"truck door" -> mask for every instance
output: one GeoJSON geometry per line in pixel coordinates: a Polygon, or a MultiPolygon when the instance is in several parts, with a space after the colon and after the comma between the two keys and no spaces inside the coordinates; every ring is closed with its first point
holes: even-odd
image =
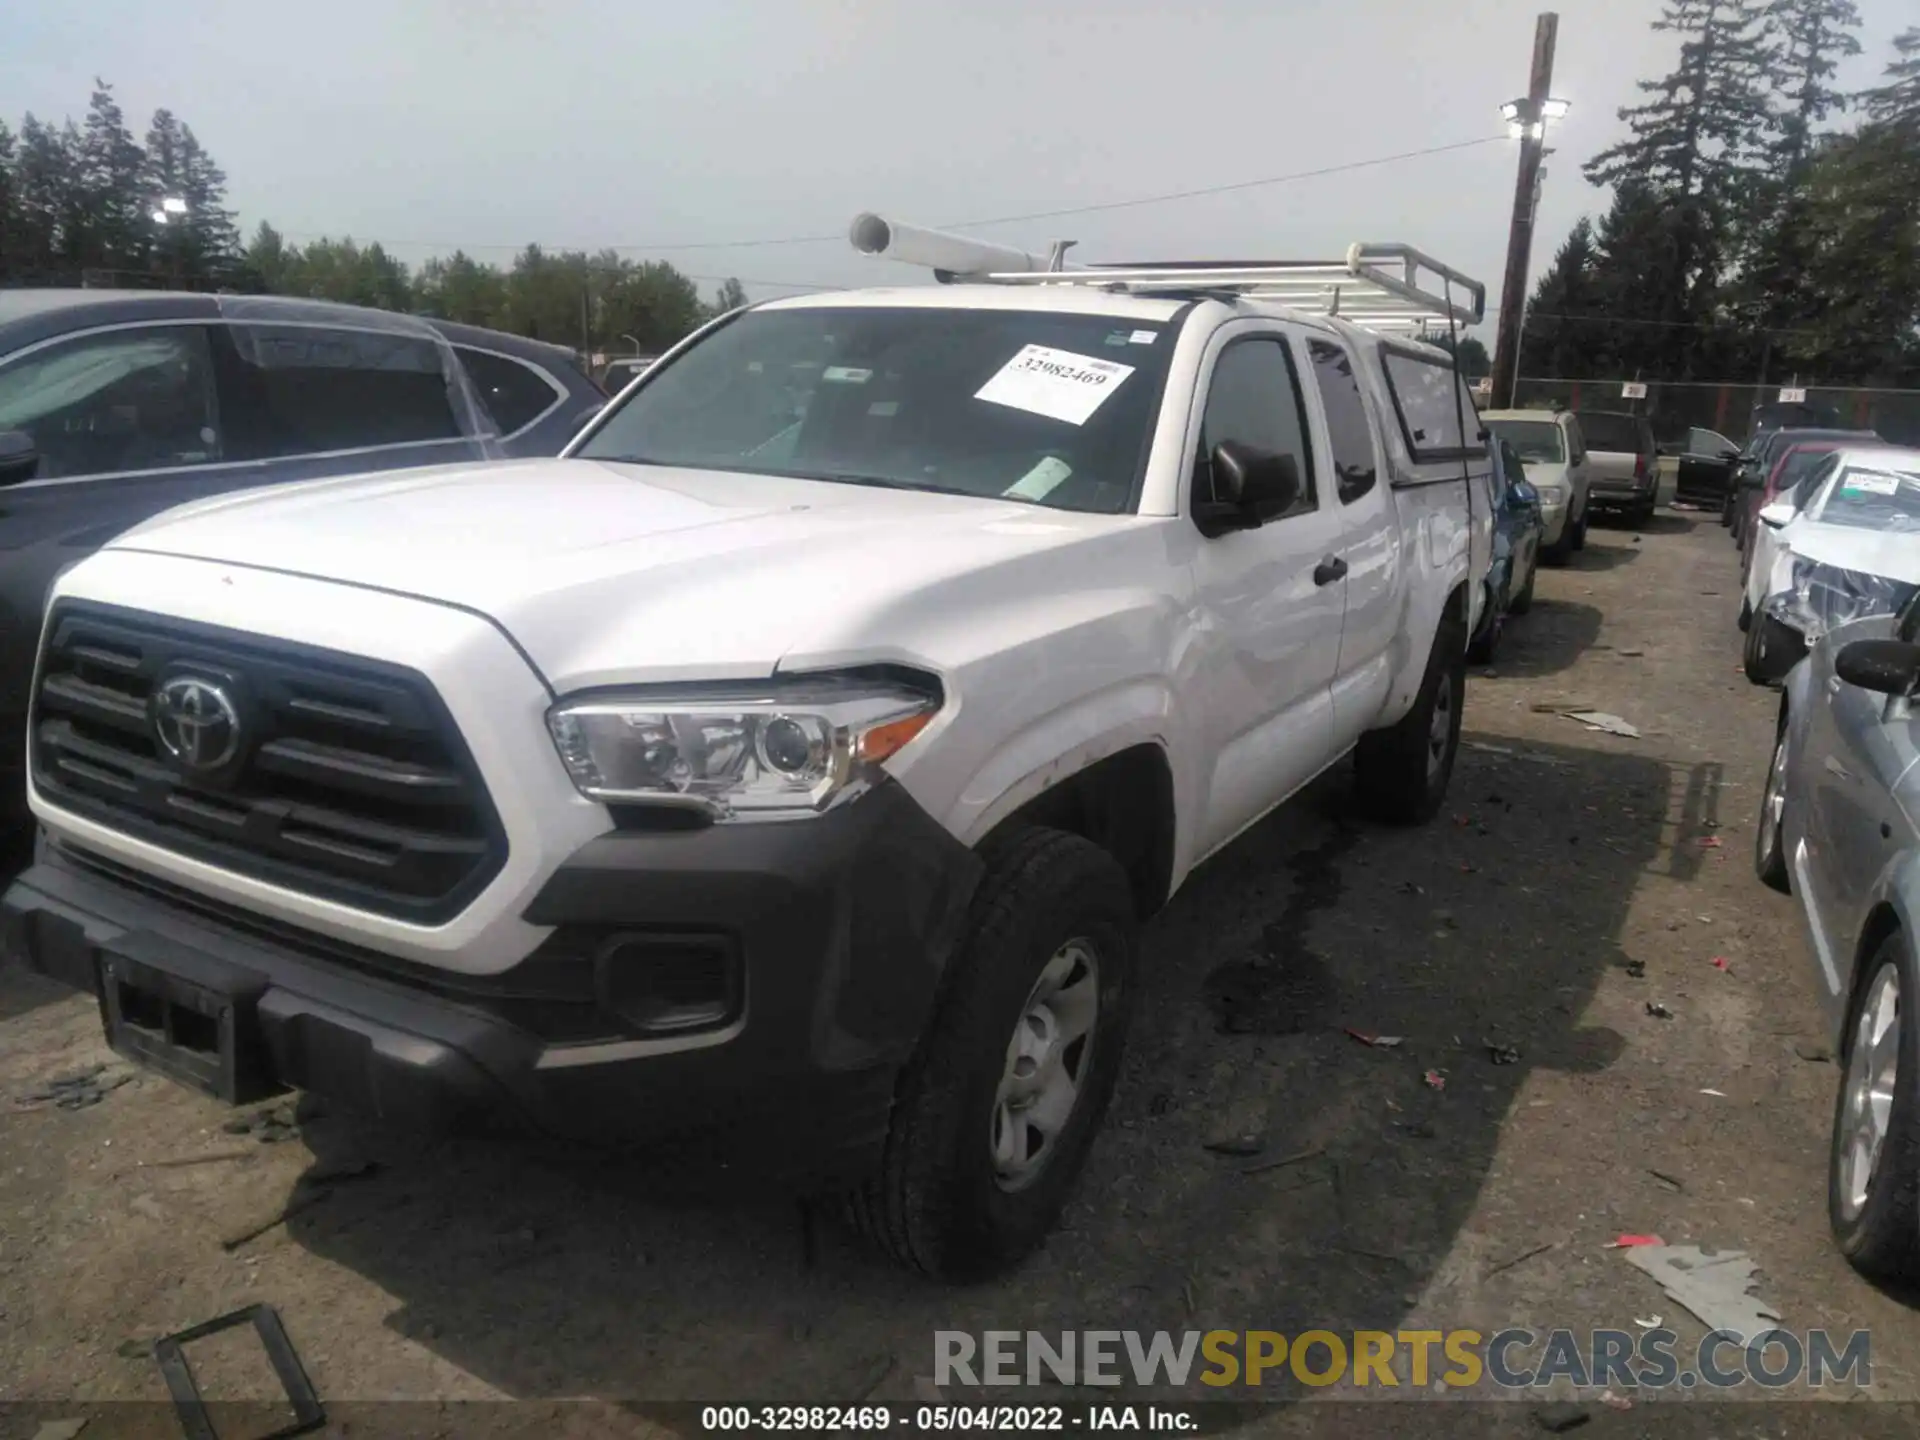
{"type": "Polygon", "coordinates": [[[1340,556],[1346,563],[1344,620],[1331,694],[1335,727],[1349,743],[1380,712],[1392,680],[1392,645],[1399,627],[1398,593],[1401,558],[1398,527],[1383,474],[1379,438],[1358,380],[1354,355],[1337,339],[1315,335],[1305,339],[1332,473],[1331,488],[1342,526],[1340,556]]]}
{"type": "Polygon", "coordinates": [[[1254,322],[1226,326],[1213,340],[1192,458],[1191,498],[1212,498],[1211,449],[1226,440],[1296,458],[1303,492],[1292,508],[1256,527],[1195,539],[1196,632],[1206,652],[1192,657],[1192,682],[1199,690],[1211,770],[1200,848],[1202,855],[1219,847],[1327,765],[1336,756],[1330,688],[1338,658],[1345,589],[1341,563],[1342,524],[1332,486],[1316,465],[1295,346],[1278,327],[1254,322]]]}

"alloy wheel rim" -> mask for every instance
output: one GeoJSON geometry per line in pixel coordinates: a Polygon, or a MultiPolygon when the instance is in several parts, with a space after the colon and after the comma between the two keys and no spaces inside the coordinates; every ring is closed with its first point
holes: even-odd
{"type": "Polygon", "coordinates": [[[1767,787],[1763,802],[1763,821],[1761,835],[1761,859],[1770,863],[1780,840],[1784,816],[1785,788],[1784,771],[1787,741],[1784,730],[1777,743],[1767,779],[1767,787]]]}
{"type": "Polygon", "coordinates": [[[1844,1083],[1839,1160],[1840,1202],[1844,1219],[1856,1219],[1866,1206],[1890,1129],[1893,1099],[1899,1078],[1899,1054],[1901,1041],[1900,984],[1895,966],[1887,965],[1877,974],[1857,1020],[1844,1083]]]}
{"type": "Polygon", "coordinates": [[[1436,692],[1430,717],[1427,750],[1427,776],[1430,784],[1437,779],[1443,767],[1448,746],[1450,742],[1453,710],[1453,687],[1451,674],[1442,673],[1436,692]]]}
{"type": "Polygon", "coordinates": [[[1098,953],[1091,939],[1076,937],[1063,944],[1045,964],[1022,1009],[1007,1047],[1006,1058],[993,1107],[989,1142],[995,1180],[1002,1190],[1017,1191],[1033,1183],[1051,1160],[1060,1139],[1075,1113],[1089,1075],[1100,1002],[1098,953]]]}

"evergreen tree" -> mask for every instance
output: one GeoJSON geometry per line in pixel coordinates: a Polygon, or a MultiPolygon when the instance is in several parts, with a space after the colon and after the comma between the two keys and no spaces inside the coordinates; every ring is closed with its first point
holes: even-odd
{"type": "Polygon", "coordinates": [[[1583,216],[1576,224],[1537,283],[1523,321],[1520,367],[1522,375],[1552,378],[1586,378],[1596,350],[1606,340],[1597,311],[1597,271],[1599,257],[1591,221],[1583,216]]]}
{"type": "Polygon", "coordinates": [[[1796,183],[1809,154],[1816,125],[1847,106],[1848,98],[1830,84],[1841,60],[1861,54],[1861,46],[1853,32],[1862,23],[1854,0],[1774,0],[1769,9],[1775,45],[1775,58],[1768,71],[1785,105],[1779,120],[1779,137],[1773,149],[1773,176],[1788,187],[1796,183]]]}
{"type": "Polygon", "coordinates": [[[1887,83],[1864,94],[1861,99],[1869,119],[1874,123],[1913,131],[1920,130],[1920,26],[1908,28],[1894,40],[1897,58],[1886,67],[1887,83]]]}
{"type": "Polygon", "coordinates": [[[21,240],[16,214],[17,192],[14,177],[16,161],[16,144],[13,131],[0,119],[0,283],[7,279],[19,262],[18,250],[21,240]]]}
{"type": "Polygon", "coordinates": [[[179,129],[181,197],[188,203],[183,225],[188,240],[192,274],[201,279],[216,279],[231,269],[241,250],[240,234],[233,213],[226,208],[226,175],[199,142],[190,126],[182,124],[179,129]]]}
{"type": "Polygon", "coordinates": [[[44,281],[52,277],[59,263],[63,244],[62,230],[69,214],[72,171],[61,133],[29,113],[23,118],[14,169],[15,213],[19,237],[14,249],[14,276],[44,281]]]}
{"type": "Polygon", "coordinates": [[[84,130],[74,138],[75,180],[74,233],[66,237],[68,258],[75,265],[113,269],[142,269],[148,253],[152,222],[140,208],[144,159],[106,82],[96,79],[84,130]]]}
{"type": "Polygon", "coordinates": [[[1668,0],[1653,28],[1682,36],[1678,66],[1667,77],[1639,84],[1648,101],[1618,111],[1631,130],[1628,138],[1589,160],[1584,171],[1592,183],[1636,188],[1631,218],[1639,231],[1649,217],[1638,213],[1650,201],[1672,212],[1658,228],[1659,267],[1637,278],[1627,299],[1652,298],[1654,313],[1645,317],[1667,331],[1657,344],[1623,340],[1622,347],[1680,379],[1691,373],[1699,353],[1694,328],[1709,317],[1716,301],[1719,275],[1733,248],[1735,225],[1751,211],[1772,120],[1765,91],[1770,27],[1763,0],[1668,0]]]}

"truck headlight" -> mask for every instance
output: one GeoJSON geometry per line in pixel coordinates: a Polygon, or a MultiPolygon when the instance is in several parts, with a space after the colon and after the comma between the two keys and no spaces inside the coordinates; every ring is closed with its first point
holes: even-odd
{"type": "Polygon", "coordinates": [[[1569,488],[1553,485],[1536,485],[1542,507],[1546,509],[1556,509],[1563,508],[1569,503],[1571,492],[1569,488]]]}
{"type": "Polygon", "coordinates": [[[601,802],[678,804],[708,810],[717,818],[772,818],[820,812],[863,791],[878,777],[881,764],[921,732],[941,707],[937,692],[854,676],[824,676],[726,687],[651,687],[564,700],[548,711],[547,723],[560,757],[581,794],[601,802]]]}

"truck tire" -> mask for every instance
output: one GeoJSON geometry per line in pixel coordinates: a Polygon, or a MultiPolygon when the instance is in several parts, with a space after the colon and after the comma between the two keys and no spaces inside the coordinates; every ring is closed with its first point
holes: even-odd
{"type": "Polygon", "coordinates": [[[1841,1076],[1830,1137],[1829,1216],[1837,1246],[1854,1268],[1869,1277],[1910,1282],[1920,1268],[1920,1124],[1913,1078],[1920,1055],[1913,1008],[1901,1003],[1911,973],[1901,932],[1886,938],[1863,966],[1842,1034],[1841,1076]]]}
{"type": "Polygon", "coordinates": [[[1585,549],[1587,540],[1589,515],[1584,509],[1578,521],[1572,530],[1570,541],[1571,549],[1575,551],[1581,551],[1585,549]]]}
{"type": "Polygon", "coordinates": [[[1538,549],[1529,564],[1526,580],[1520,591],[1513,596],[1508,605],[1509,615],[1524,615],[1532,608],[1539,561],[1538,549]]]}
{"type": "Polygon", "coordinates": [[[1743,645],[1743,670],[1749,681],[1760,686],[1777,684],[1805,652],[1805,643],[1799,633],[1764,611],[1752,614],[1743,645]]]}
{"type": "Polygon", "coordinates": [[[1458,749],[1466,672],[1465,644],[1460,621],[1450,615],[1440,625],[1415,704],[1405,717],[1391,727],[1362,734],[1355,750],[1355,775],[1361,804],[1374,818],[1392,824],[1419,824],[1431,819],[1443,802],[1458,749]]]}
{"type": "Polygon", "coordinates": [[[1111,854],[1075,834],[1033,826],[995,846],[971,907],[967,933],[950,962],[936,1009],[900,1081],[879,1173],[848,1198],[852,1223],[894,1261],[940,1280],[982,1279],[1019,1261],[1042,1241],[1056,1220],[1085,1159],[1115,1085],[1132,997],[1138,923],[1129,877],[1111,854]]]}

